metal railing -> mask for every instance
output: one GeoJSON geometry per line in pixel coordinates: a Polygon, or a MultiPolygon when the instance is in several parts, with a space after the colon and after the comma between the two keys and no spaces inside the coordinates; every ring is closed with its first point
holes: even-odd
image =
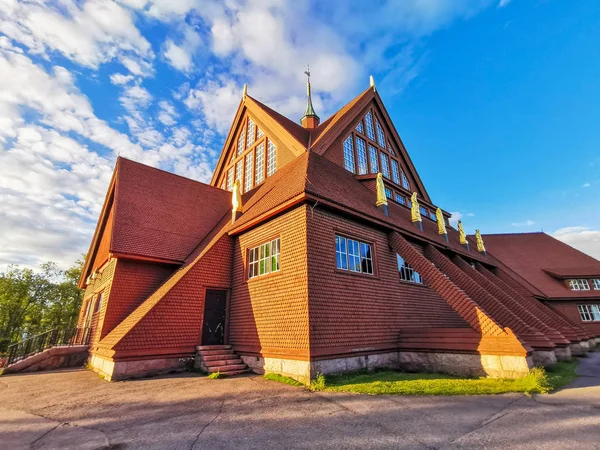
{"type": "Polygon", "coordinates": [[[8,357],[5,366],[7,367],[16,362],[52,347],[61,346],[66,346],[85,345],[89,344],[90,334],[90,328],[56,328],[46,332],[30,337],[8,347],[8,357]]]}

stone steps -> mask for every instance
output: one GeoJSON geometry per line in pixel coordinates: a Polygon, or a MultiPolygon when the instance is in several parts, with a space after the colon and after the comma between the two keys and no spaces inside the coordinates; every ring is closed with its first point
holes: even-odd
{"type": "Polygon", "coordinates": [[[249,372],[249,369],[243,361],[233,350],[230,345],[208,345],[206,346],[197,346],[196,349],[195,367],[207,373],[218,373],[225,376],[233,376],[249,372]]]}

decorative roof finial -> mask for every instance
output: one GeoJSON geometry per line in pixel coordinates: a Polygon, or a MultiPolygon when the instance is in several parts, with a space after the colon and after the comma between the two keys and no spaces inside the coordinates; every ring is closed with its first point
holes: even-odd
{"type": "Polygon", "coordinates": [[[320,120],[318,116],[314,110],[312,103],[311,91],[310,78],[310,69],[307,65],[307,70],[304,72],[307,76],[307,106],[304,115],[301,120],[303,127],[308,128],[316,128],[318,125],[320,120]]]}
{"type": "Polygon", "coordinates": [[[243,91],[243,95],[244,97],[247,96],[247,91],[248,85],[246,84],[244,84],[243,91]]]}
{"type": "Polygon", "coordinates": [[[374,91],[376,90],[375,83],[373,75],[370,75],[370,87],[372,87],[374,91]]]}

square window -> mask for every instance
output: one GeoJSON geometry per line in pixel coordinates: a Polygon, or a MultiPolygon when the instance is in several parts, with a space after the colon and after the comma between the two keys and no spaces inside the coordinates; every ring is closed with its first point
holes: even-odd
{"type": "Polygon", "coordinates": [[[278,237],[277,239],[253,248],[248,251],[248,278],[252,278],[279,271],[280,269],[280,240],[278,237]]]}
{"type": "Polygon", "coordinates": [[[370,244],[336,235],[336,269],[347,270],[360,273],[373,274],[373,266],[372,247],[370,244]]]}

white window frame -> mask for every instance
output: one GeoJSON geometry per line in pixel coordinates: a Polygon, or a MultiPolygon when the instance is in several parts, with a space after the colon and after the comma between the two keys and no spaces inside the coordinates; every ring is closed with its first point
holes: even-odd
{"type": "Polygon", "coordinates": [[[590,287],[587,279],[573,279],[569,280],[569,285],[571,289],[572,290],[577,291],[581,291],[581,290],[585,291],[590,290],[590,287]]]}
{"type": "Polygon", "coordinates": [[[274,143],[268,138],[267,147],[267,176],[272,175],[276,170],[276,147],[274,143]]]}
{"type": "Polygon", "coordinates": [[[336,234],[336,269],[369,275],[374,275],[374,268],[373,245],[368,243],[336,234]]]}
{"type": "Polygon", "coordinates": [[[600,305],[596,304],[586,304],[582,305],[578,305],[578,309],[580,317],[583,322],[600,322],[600,305]]]}
{"type": "Polygon", "coordinates": [[[244,187],[244,191],[247,192],[251,190],[253,186],[253,179],[254,153],[250,151],[245,157],[245,174],[244,187]]]}
{"type": "Polygon", "coordinates": [[[259,184],[263,181],[265,176],[264,171],[264,164],[265,142],[260,142],[262,143],[258,144],[255,150],[256,154],[255,159],[255,185],[259,184]]]}
{"type": "Polygon", "coordinates": [[[251,279],[266,275],[280,271],[280,238],[277,238],[248,250],[248,278],[251,279]]]}

